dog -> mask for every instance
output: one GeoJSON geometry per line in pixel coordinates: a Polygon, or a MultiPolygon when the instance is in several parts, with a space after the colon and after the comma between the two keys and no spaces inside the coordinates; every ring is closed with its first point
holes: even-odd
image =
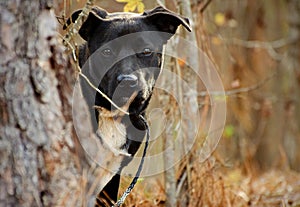
{"type": "MultiPolygon", "coordinates": [[[[120,180],[120,175],[122,168],[128,164],[139,148],[144,138],[146,126],[139,116],[145,116],[145,111],[148,105],[157,79],[160,73],[163,59],[163,47],[174,34],[179,26],[183,25],[186,30],[191,31],[190,25],[188,19],[177,14],[162,7],[157,7],[140,14],[124,12],[110,13],[103,9],[98,7],[93,7],[78,32],[81,37],[85,40],[85,43],[79,47],[79,64],[83,72],[95,86],[109,97],[116,105],[121,107],[127,104],[128,108],[129,116],[124,115],[118,117],[118,123],[123,133],[115,133],[119,136],[110,136],[110,132],[118,129],[107,130],[108,125],[103,125],[104,120],[98,110],[94,110],[94,105],[103,110],[110,112],[118,110],[111,102],[91,88],[84,80],[81,83],[83,94],[90,109],[91,114],[95,113],[95,116],[91,116],[94,129],[97,133],[102,141],[108,144],[110,148],[130,155],[125,157],[120,164],[118,171],[107,184],[98,195],[97,202],[97,206],[112,206],[116,202],[120,180]]],[[[71,18],[66,22],[69,24],[77,19],[82,10],[78,10],[72,14],[71,18]]]]}

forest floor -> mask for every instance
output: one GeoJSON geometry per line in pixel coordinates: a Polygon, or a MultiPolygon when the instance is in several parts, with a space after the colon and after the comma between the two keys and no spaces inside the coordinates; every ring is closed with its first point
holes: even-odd
{"type": "MultiPolygon", "coordinates": [[[[200,165],[194,165],[191,169],[188,187],[183,191],[177,199],[179,203],[183,201],[189,201],[187,206],[192,207],[280,207],[300,207],[300,173],[289,170],[282,171],[273,169],[266,172],[256,173],[252,172],[245,173],[245,168],[229,168],[219,167],[215,164],[208,163],[204,163],[200,165]]],[[[126,201],[125,206],[132,207],[136,206],[143,207],[165,206],[166,199],[163,181],[163,175],[142,179],[136,186],[126,201]]],[[[132,178],[126,178],[122,181],[120,193],[124,192],[129,183],[132,178]]],[[[179,207],[184,205],[177,204],[179,207]]]]}

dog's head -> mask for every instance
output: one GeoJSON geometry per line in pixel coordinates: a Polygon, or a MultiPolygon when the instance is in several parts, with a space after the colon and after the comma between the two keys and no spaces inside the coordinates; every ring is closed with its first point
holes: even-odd
{"type": "MultiPolygon", "coordinates": [[[[121,13],[110,13],[98,7],[94,7],[83,24],[79,31],[80,36],[87,42],[85,49],[80,52],[80,62],[84,70],[82,71],[91,79],[93,83],[119,106],[124,105],[135,92],[137,95],[130,106],[130,113],[138,114],[145,110],[152,93],[155,82],[159,75],[162,61],[162,52],[163,46],[167,41],[176,31],[179,25],[183,25],[186,29],[190,31],[189,20],[162,7],[158,7],[152,10],[140,14],[120,12],[121,13]],[[84,69],[84,65],[88,68],[84,69]]],[[[96,94],[95,104],[111,110],[111,104],[99,94],[96,94]]],[[[71,19],[75,20],[81,11],[78,11],[73,14],[71,19]]]]}

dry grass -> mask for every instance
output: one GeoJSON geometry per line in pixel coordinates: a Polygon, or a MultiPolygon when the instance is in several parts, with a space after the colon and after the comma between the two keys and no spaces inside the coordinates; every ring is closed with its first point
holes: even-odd
{"type": "MultiPolygon", "coordinates": [[[[233,169],[223,167],[214,161],[211,160],[201,164],[196,162],[192,166],[190,178],[189,189],[184,190],[178,197],[178,206],[182,206],[181,202],[189,203],[185,206],[194,207],[246,207],[250,206],[261,207],[300,207],[300,174],[290,171],[285,172],[273,170],[257,175],[245,175],[240,167],[233,169]]],[[[144,207],[149,207],[164,206],[166,199],[162,177],[156,177],[154,178],[147,178],[136,185],[135,188],[126,201],[125,206],[131,207],[135,206],[144,207]]],[[[121,193],[127,186],[131,179],[123,179],[121,193]]]]}

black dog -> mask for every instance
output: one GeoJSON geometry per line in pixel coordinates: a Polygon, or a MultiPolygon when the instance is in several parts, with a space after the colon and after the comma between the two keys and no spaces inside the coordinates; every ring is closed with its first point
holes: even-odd
{"type": "MultiPolygon", "coordinates": [[[[126,104],[132,95],[136,94],[129,107],[129,111],[130,115],[122,118],[121,122],[126,129],[126,139],[117,146],[111,146],[120,150],[124,150],[129,154],[134,156],[141,144],[145,135],[145,125],[139,116],[144,114],[150,100],[155,83],[160,73],[162,61],[162,54],[163,46],[167,41],[176,31],[179,25],[183,25],[187,30],[191,31],[188,19],[185,18],[162,7],[158,7],[150,11],[146,11],[142,14],[126,13],[110,13],[98,7],[94,7],[83,24],[79,31],[80,36],[87,42],[79,48],[79,62],[83,72],[91,81],[95,85],[120,107],[126,104]]],[[[110,181],[100,193],[98,203],[100,206],[111,205],[116,202],[120,179],[120,173],[123,167],[127,165],[133,157],[129,157],[122,161],[119,172],[110,181]]],[[[81,83],[84,96],[92,112],[94,105],[100,106],[108,110],[116,110],[109,101],[93,90],[84,81],[81,83]]],[[[98,111],[96,111],[96,117],[92,116],[95,132],[98,127],[98,111]]],[[[71,20],[76,20],[81,11],[77,11],[72,14],[71,20]]],[[[103,139],[113,139],[111,136],[103,139]]]]}

